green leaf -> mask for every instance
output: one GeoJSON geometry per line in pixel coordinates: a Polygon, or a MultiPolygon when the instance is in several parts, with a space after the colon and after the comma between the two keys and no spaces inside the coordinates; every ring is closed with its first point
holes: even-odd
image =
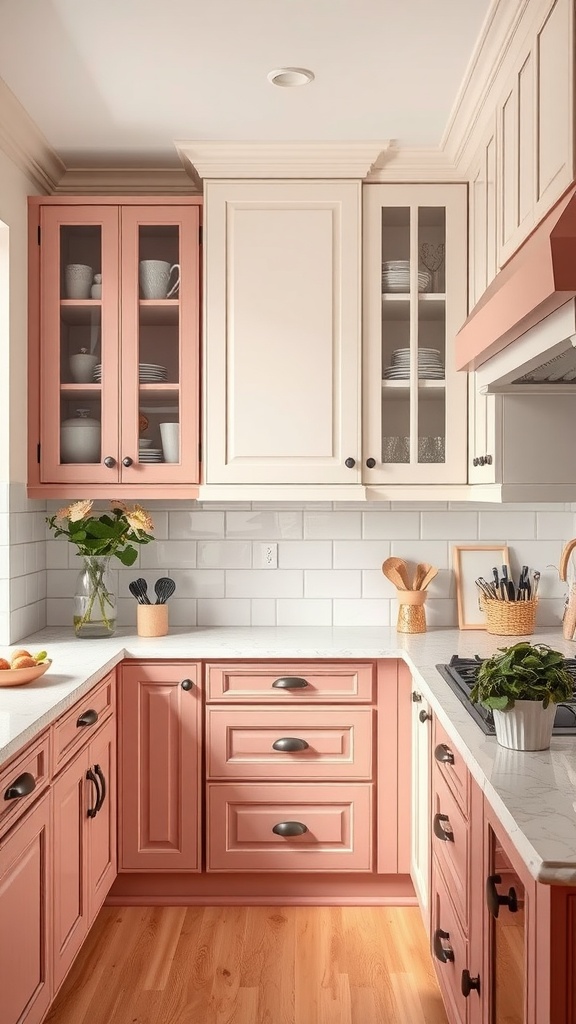
{"type": "Polygon", "coordinates": [[[133,565],[137,558],[137,550],[129,546],[122,551],[116,551],[116,555],[119,559],[123,565],[129,567],[133,565]]]}

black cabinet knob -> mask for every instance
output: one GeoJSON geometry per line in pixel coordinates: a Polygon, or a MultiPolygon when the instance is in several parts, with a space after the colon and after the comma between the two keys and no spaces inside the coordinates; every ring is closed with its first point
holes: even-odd
{"type": "Polygon", "coordinates": [[[98,720],[98,712],[94,709],[88,709],[79,716],[76,723],[77,727],[84,727],[89,726],[95,724],[98,720]]]}
{"type": "Polygon", "coordinates": [[[474,457],[473,460],[473,466],[476,467],[479,465],[479,461],[477,457],[474,457]]]}
{"type": "Polygon", "coordinates": [[[281,737],[272,744],[274,750],[282,752],[295,752],[302,751],[309,748],[309,744],[304,739],[293,737],[281,737]]]}
{"type": "Polygon", "coordinates": [[[434,758],[440,763],[454,765],[454,754],[446,744],[438,744],[434,751],[434,758]]]}
{"type": "Polygon", "coordinates": [[[106,467],[110,469],[114,468],[116,466],[116,462],[115,458],[111,456],[108,456],[104,458],[103,462],[106,467]]]}
{"type": "Polygon", "coordinates": [[[354,467],[356,463],[354,458],[350,457],[348,457],[345,461],[345,466],[350,469],[354,468],[354,467]]]}
{"type": "Polygon", "coordinates": [[[302,835],[308,831],[307,826],[303,823],[296,821],[288,821],[277,823],[272,829],[273,833],[283,837],[293,837],[302,835]]]}
{"type": "Polygon", "coordinates": [[[309,684],[306,679],[299,677],[280,677],[272,683],[272,688],[289,689],[301,689],[307,687],[309,684]]]}
{"type": "Polygon", "coordinates": [[[422,695],[417,691],[412,691],[411,696],[412,702],[414,703],[418,703],[422,701],[422,695]]]}
{"type": "Polygon", "coordinates": [[[485,458],[484,456],[480,456],[478,459],[478,465],[480,466],[484,466],[485,464],[485,458]]]}
{"type": "Polygon", "coordinates": [[[450,826],[448,814],[435,813],[433,821],[433,830],[436,837],[442,841],[447,842],[454,842],[454,834],[450,826]],[[443,827],[443,822],[449,823],[447,827],[443,827]]]}
{"type": "Polygon", "coordinates": [[[422,709],[419,713],[419,719],[421,723],[425,723],[427,720],[431,720],[432,716],[430,712],[428,712],[424,709],[422,709]]]}
{"type": "Polygon", "coordinates": [[[18,799],[30,794],[35,789],[36,785],[35,778],[31,773],[25,772],[19,776],[9,785],[4,794],[4,799],[9,800],[18,799]]]}
{"type": "Polygon", "coordinates": [[[192,680],[188,678],[184,679],[181,683],[181,688],[186,691],[188,691],[192,689],[194,684],[192,680]]]}
{"type": "Polygon", "coordinates": [[[122,463],[124,467],[128,468],[133,465],[133,460],[131,457],[127,456],[123,458],[122,463]]]}
{"type": "Polygon", "coordinates": [[[434,932],[433,939],[433,950],[435,958],[443,963],[454,962],[455,959],[453,949],[449,946],[444,946],[443,941],[449,940],[450,936],[449,933],[439,928],[434,932]]]}
{"type": "Polygon", "coordinates": [[[488,465],[492,465],[493,459],[494,458],[490,455],[486,455],[485,458],[485,464],[488,465]]]}
{"type": "Polygon", "coordinates": [[[371,469],[375,467],[377,461],[373,458],[371,457],[366,460],[366,464],[367,468],[371,469]]]}
{"type": "Polygon", "coordinates": [[[496,887],[502,880],[500,874],[489,875],[486,881],[486,900],[488,909],[490,913],[494,918],[498,918],[500,906],[508,906],[510,912],[515,914],[518,910],[518,901],[516,892],[513,887],[510,888],[507,895],[500,894],[496,887]]]}
{"type": "Polygon", "coordinates": [[[480,992],[480,976],[472,977],[467,969],[463,969],[461,977],[461,989],[463,997],[468,997],[473,989],[480,992]]]}

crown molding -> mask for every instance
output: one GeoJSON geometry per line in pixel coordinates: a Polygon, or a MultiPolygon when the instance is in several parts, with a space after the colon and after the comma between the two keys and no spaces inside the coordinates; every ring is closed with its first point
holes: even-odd
{"type": "Polygon", "coordinates": [[[21,170],[40,191],[50,193],[55,189],[65,170],[65,166],[57,154],[50,146],[32,119],[4,81],[0,78],[0,147],[17,167],[21,170]]]}
{"type": "Polygon", "coordinates": [[[83,195],[95,194],[104,195],[121,195],[136,194],[161,195],[198,194],[199,190],[196,184],[183,167],[170,168],[114,167],[96,167],[92,168],[66,168],[63,175],[53,190],[54,194],[83,195]]]}
{"type": "Polygon", "coordinates": [[[175,146],[184,165],[196,180],[208,178],[226,179],[251,178],[322,178],[326,179],[347,178],[364,179],[373,166],[379,166],[390,145],[390,141],[354,142],[327,141],[323,142],[275,141],[265,142],[216,141],[176,141],[175,146]]]}
{"type": "Polygon", "coordinates": [[[370,171],[365,179],[366,183],[399,182],[462,182],[466,179],[445,152],[438,148],[399,147],[392,143],[378,162],[370,171]]]}

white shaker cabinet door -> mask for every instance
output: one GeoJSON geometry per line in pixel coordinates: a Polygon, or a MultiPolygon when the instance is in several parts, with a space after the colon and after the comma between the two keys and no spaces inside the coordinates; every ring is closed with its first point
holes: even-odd
{"type": "Polygon", "coordinates": [[[204,476],[205,484],[359,484],[360,475],[360,235],[361,197],[359,181],[305,181],[207,182],[205,193],[206,244],[205,249],[205,431],[206,447],[204,476]]]}

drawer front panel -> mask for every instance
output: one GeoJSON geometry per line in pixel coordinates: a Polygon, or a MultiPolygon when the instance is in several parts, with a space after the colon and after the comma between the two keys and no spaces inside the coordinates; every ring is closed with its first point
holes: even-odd
{"type": "MultiPolygon", "coordinates": [[[[432,917],[431,940],[432,958],[446,1007],[448,1019],[454,1024],[463,1024],[467,1019],[467,999],[463,995],[461,989],[462,970],[469,969],[468,960],[468,945],[461,930],[444,881],[436,864],[433,864],[431,902],[432,917]]],[[[477,998],[476,992],[472,992],[468,998],[477,998]]]]}
{"type": "Polygon", "coordinates": [[[312,785],[236,784],[232,785],[213,783],[208,785],[208,844],[207,871],[224,871],[367,872],[372,870],[372,823],[373,787],[369,785],[312,785]],[[273,828],[285,823],[290,831],[296,823],[302,834],[292,835],[275,834],[273,828]]]}
{"type": "Polygon", "coordinates": [[[460,809],[454,796],[439,772],[435,769],[433,781],[432,818],[432,849],[441,867],[442,872],[450,887],[450,892],[463,929],[467,932],[468,924],[468,887],[466,883],[469,852],[469,826],[460,809]]]}
{"type": "Polygon", "coordinates": [[[114,685],[115,673],[112,672],[99,684],[79,701],[64,715],[54,725],[54,772],[59,771],[96,730],[112,713],[114,706],[114,685]]]}
{"type": "Polygon", "coordinates": [[[0,771],[0,835],[4,833],[12,824],[36,799],[48,784],[50,776],[50,760],[49,755],[50,743],[49,732],[47,732],[35,739],[33,743],[0,771]],[[23,796],[15,795],[22,790],[23,796]],[[31,775],[35,784],[32,788],[31,775]]]}
{"type": "Polygon", "coordinates": [[[296,662],[274,663],[259,663],[207,664],[206,669],[207,697],[208,701],[245,702],[285,702],[289,701],[301,703],[330,702],[335,703],[346,702],[371,703],[374,693],[375,663],[364,663],[296,662]]]}
{"type": "Polygon", "coordinates": [[[207,709],[207,775],[211,778],[228,778],[304,779],[329,778],[352,780],[370,780],[372,776],[372,752],[373,710],[368,708],[356,709],[247,708],[211,707],[207,709]]]}
{"type": "Polygon", "coordinates": [[[458,801],[463,812],[467,815],[469,806],[469,773],[462,757],[454,748],[446,732],[435,717],[434,731],[433,760],[438,769],[447,782],[458,801]]]}

